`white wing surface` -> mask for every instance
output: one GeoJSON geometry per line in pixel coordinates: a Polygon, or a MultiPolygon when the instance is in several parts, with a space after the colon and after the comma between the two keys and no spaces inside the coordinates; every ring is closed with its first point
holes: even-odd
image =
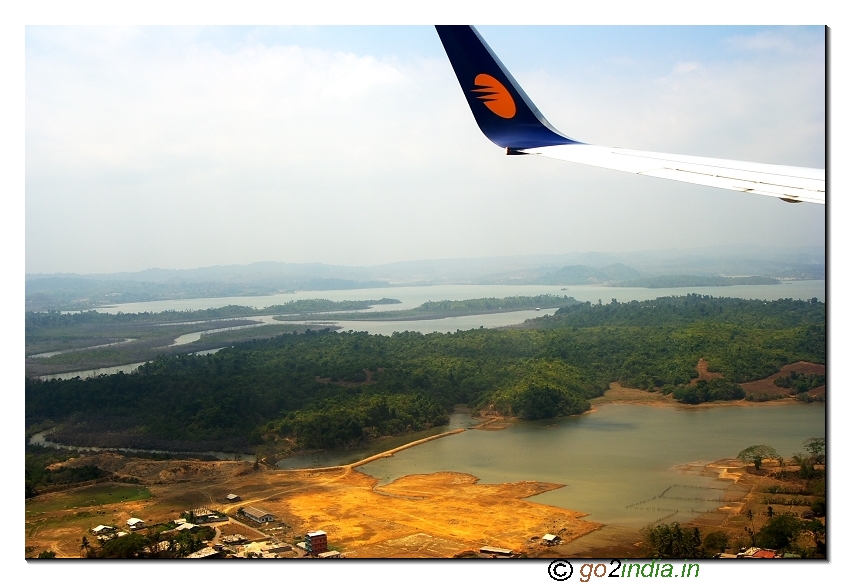
{"type": "Polygon", "coordinates": [[[632,173],[738,191],[765,195],[779,198],[787,202],[806,202],[825,204],[825,171],[821,169],[766,164],[710,158],[658,153],[575,143],[519,150],[515,152],[539,155],[546,157],[632,173]]]}
{"type": "Polygon", "coordinates": [[[649,152],[585,144],[560,132],[549,123],[475,29],[469,26],[436,26],[438,33],[478,126],[491,141],[511,154],[532,154],[610,169],[731,190],[772,196],[788,202],[806,202],[825,204],[825,171],[821,169],[795,167],[649,152]]]}

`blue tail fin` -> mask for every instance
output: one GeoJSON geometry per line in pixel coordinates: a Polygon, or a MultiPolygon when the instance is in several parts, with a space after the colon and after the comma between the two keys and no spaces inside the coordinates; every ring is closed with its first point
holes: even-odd
{"type": "Polygon", "coordinates": [[[436,26],[438,34],[451,63],[477,123],[484,134],[494,143],[511,151],[521,149],[573,143],[578,143],[557,131],[543,116],[475,29],[470,26],[436,26]]]}

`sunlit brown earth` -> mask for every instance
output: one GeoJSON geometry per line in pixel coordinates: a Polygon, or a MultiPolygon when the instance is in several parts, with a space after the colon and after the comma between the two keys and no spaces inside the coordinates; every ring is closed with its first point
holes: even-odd
{"type": "MultiPolygon", "coordinates": [[[[824,365],[801,361],[796,363],[783,366],[778,373],[772,375],[767,378],[740,384],[747,394],[757,395],[762,394],[770,396],[778,395],[787,396],[792,394],[790,389],[779,387],[773,382],[780,377],[787,376],[793,371],[800,373],[824,375],[826,370],[824,365]]],[[[814,397],[825,394],[825,387],[818,387],[808,391],[809,395],[814,397]]]]}
{"type": "Polygon", "coordinates": [[[70,460],[69,464],[96,464],[127,478],[134,477],[147,486],[153,496],[148,500],[50,512],[39,512],[39,504],[51,497],[64,496],[60,491],[27,504],[26,543],[33,554],[49,548],[61,556],[78,556],[81,537],[86,536],[96,543],[89,529],[101,523],[124,527],[126,520],[135,515],[150,524],[169,522],[188,509],[203,506],[224,510],[233,515],[238,507],[252,505],[275,514],[276,521],[260,529],[290,527],[278,533],[286,539],[314,530],[326,530],[330,546],[352,557],[448,557],[486,545],[509,548],[517,552],[528,552],[532,538],[551,532],[569,542],[601,526],[583,519],[580,512],[529,502],[523,498],[561,487],[558,483],[524,482],[508,484],[480,484],[473,475],[447,472],[407,476],[380,487],[376,479],[348,466],[324,470],[252,470],[251,463],[231,462],[156,461],[129,459],[111,453],[70,460]],[[222,503],[227,493],[238,493],[243,499],[235,504],[222,503]]]}
{"type": "Polygon", "coordinates": [[[690,384],[695,385],[700,380],[706,380],[706,381],[717,378],[723,378],[722,374],[714,372],[710,372],[708,369],[709,364],[706,360],[701,358],[698,362],[696,368],[699,376],[697,378],[691,379],[690,384]]]}

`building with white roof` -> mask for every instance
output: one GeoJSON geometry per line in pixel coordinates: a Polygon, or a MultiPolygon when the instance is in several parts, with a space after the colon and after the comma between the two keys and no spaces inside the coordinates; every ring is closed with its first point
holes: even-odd
{"type": "Polygon", "coordinates": [[[272,514],[266,511],[250,506],[241,509],[246,517],[256,522],[261,523],[268,523],[273,521],[274,519],[272,514]]]}
{"type": "Polygon", "coordinates": [[[128,519],[126,523],[132,531],[141,528],[145,526],[144,520],[137,518],[133,517],[128,519]]]}

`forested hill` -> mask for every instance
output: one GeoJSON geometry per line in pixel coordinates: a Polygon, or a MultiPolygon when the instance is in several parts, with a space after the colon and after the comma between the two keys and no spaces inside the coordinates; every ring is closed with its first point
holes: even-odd
{"type": "Polygon", "coordinates": [[[278,443],[303,448],[342,446],[381,435],[414,430],[444,423],[452,405],[463,402],[477,408],[491,405],[505,413],[532,419],[578,413],[589,409],[588,399],[602,394],[611,381],[650,390],[672,391],[696,376],[695,364],[703,357],[730,382],[742,382],[766,377],[787,363],[803,360],[825,364],[825,304],[814,301],[721,299],[694,295],[641,302],[567,306],[553,316],[537,319],[527,329],[475,330],[450,334],[395,333],[391,337],[354,333],[311,332],[240,344],[212,355],[161,358],[130,375],[121,374],[85,380],[26,381],[27,425],[49,419],[65,426],[57,436],[78,444],[205,448],[225,444],[237,446],[278,443]]]}

